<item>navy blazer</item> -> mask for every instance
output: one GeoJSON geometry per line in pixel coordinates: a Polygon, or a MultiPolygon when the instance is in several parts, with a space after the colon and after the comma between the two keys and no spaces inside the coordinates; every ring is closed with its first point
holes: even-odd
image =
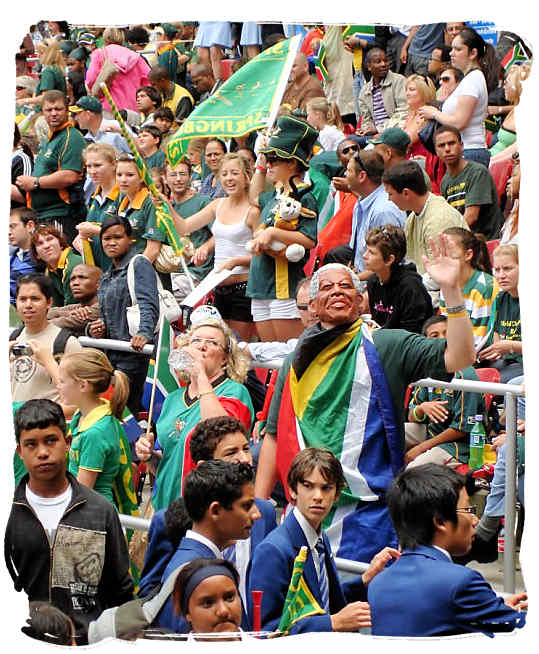
{"type": "MultiPolygon", "coordinates": [[[[282,613],[293,570],[294,560],[303,545],[309,547],[304,534],[292,511],[280,526],[270,533],[257,547],[253,557],[248,586],[249,617],[252,621],[252,590],[263,590],[261,609],[261,625],[263,630],[274,631],[278,626],[282,613]]],[[[366,594],[361,577],[343,586],[340,582],[327,536],[323,533],[323,539],[326,549],[326,564],[328,579],[330,614],[334,614],[343,608],[348,601],[364,599],[366,594]]],[[[295,623],[290,634],[315,631],[332,631],[330,616],[325,613],[306,617],[295,623]]],[[[304,570],[304,580],[318,603],[322,602],[318,578],[312,554],[309,548],[304,570]]]]}
{"type": "Polygon", "coordinates": [[[370,583],[368,589],[368,599],[371,609],[373,635],[409,637],[454,635],[472,632],[480,632],[490,636],[496,631],[511,631],[516,627],[523,627],[526,615],[510,608],[495,593],[480,573],[452,562],[442,551],[430,546],[418,546],[415,550],[405,549],[398,560],[375,577],[370,583]]]}

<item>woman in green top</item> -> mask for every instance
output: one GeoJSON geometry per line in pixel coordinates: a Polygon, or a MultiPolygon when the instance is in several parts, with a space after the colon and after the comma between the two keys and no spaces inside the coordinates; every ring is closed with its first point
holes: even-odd
{"type": "Polygon", "coordinates": [[[501,383],[507,383],[515,377],[523,375],[521,324],[518,284],[519,278],[519,262],[518,247],[514,245],[501,245],[493,251],[493,271],[501,291],[496,297],[489,325],[489,334],[492,334],[492,343],[478,354],[480,360],[499,370],[501,383]]]}
{"type": "Polygon", "coordinates": [[[16,103],[32,106],[40,106],[45,92],[51,90],[58,90],[66,94],[65,67],[65,62],[61,51],[59,41],[49,38],[38,44],[37,49],[40,63],[42,67],[39,80],[34,97],[21,99],[16,103]]]}
{"type": "Polygon", "coordinates": [[[59,365],[58,378],[58,389],[63,403],[77,407],[70,426],[71,443],[69,453],[69,472],[75,476],[79,482],[100,493],[120,509],[125,510],[125,500],[136,504],[131,474],[131,455],[124,429],[120,421],[129,392],[129,381],[124,373],[113,368],[105,354],[98,349],[86,348],[81,351],[63,356],[59,365]],[[111,401],[103,399],[102,395],[112,383],[111,401]]]}
{"type": "MultiPolygon", "coordinates": [[[[117,154],[115,148],[105,143],[92,143],[83,151],[83,158],[89,176],[96,185],[96,189],[90,198],[86,220],[76,226],[80,237],[89,241],[94,264],[105,271],[111,267],[111,260],[104,254],[99,237],[101,225],[106,217],[116,213],[116,204],[119,194],[119,189],[116,183],[116,160],[117,154]]],[[[81,241],[81,247],[75,246],[80,252],[85,245],[81,241]]],[[[85,262],[91,263],[86,255],[85,262]]]]}
{"type": "Polygon", "coordinates": [[[32,257],[39,262],[43,262],[46,266],[45,274],[50,277],[53,283],[53,301],[52,306],[63,306],[77,302],[71,291],[70,284],[71,273],[74,267],[84,261],[67,243],[65,236],[52,225],[39,225],[32,234],[31,245],[32,257]]]}

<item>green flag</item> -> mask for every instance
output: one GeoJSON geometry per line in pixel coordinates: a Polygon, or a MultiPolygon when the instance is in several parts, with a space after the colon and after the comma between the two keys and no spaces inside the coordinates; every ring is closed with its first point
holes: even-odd
{"type": "Polygon", "coordinates": [[[303,571],[307,556],[307,546],[302,546],[294,561],[294,565],[291,579],[278,629],[282,633],[286,634],[296,621],[304,617],[317,614],[324,614],[325,612],[315,599],[307,585],[303,577],[303,571]]]}
{"type": "Polygon", "coordinates": [[[173,169],[185,154],[189,139],[215,136],[227,138],[238,137],[272,125],[281,102],[300,40],[299,36],[277,43],[250,60],[235,73],[214,93],[197,107],[187,118],[167,146],[167,159],[173,169]]]}

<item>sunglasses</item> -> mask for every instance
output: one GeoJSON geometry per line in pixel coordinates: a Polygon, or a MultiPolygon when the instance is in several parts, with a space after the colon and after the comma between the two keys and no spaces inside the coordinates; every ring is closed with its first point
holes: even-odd
{"type": "Polygon", "coordinates": [[[448,82],[452,81],[452,78],[449,76],[441,76],[440,79],[440,81],[444,82],[448,82]]]}
{"type": "Polygon", "coordinates": [[[297,304],[297,309],[300,311],[307,311],[308,309],[308,305],[306,304],[297,304]]]}
{"type": "Polygon", "coordinates": [[[269,163],[273,163],[287,161],[287,160],[272,153],[269,153],[265,155],[266,157],[266,161],[269,163]]]}
{"type": "Polygon", "coordinates": [[[468,506],[466,507],[458,508],[457,507],[456,512],[468,513],[469,514],[476,515],[477,513],[477,507],[475,506],[468,506]]]}
{"type": "Polygon", "coordinates": [[[343,148],[342,150],[342,154],[347,154],[350,152],[358,152],[358,146],[356,145],[351,145],[353,146],[348,146],[343,148]]]}

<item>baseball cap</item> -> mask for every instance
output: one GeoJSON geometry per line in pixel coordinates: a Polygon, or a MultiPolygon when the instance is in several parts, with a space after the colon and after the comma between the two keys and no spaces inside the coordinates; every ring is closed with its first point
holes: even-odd
{"type": "Polygon", "coordinates": [[[75,105],[71,105],[69,108],[69,112],[77,113],[82,111],[87,110],[93,113],[101,114],[103,110],[101,103],[98,99],[92,96],[83,96],[77,101],[75,105]]]}
{"type": "Polygon", "coordinates": [[[396,127],[388,128],[382,132],[378,138],[370,141],[373,145],[380,144],[384,144],[395,148],[399,150],[406,150],[410,142],[410,138],[406,132],[400,128],[396,127]]]}

